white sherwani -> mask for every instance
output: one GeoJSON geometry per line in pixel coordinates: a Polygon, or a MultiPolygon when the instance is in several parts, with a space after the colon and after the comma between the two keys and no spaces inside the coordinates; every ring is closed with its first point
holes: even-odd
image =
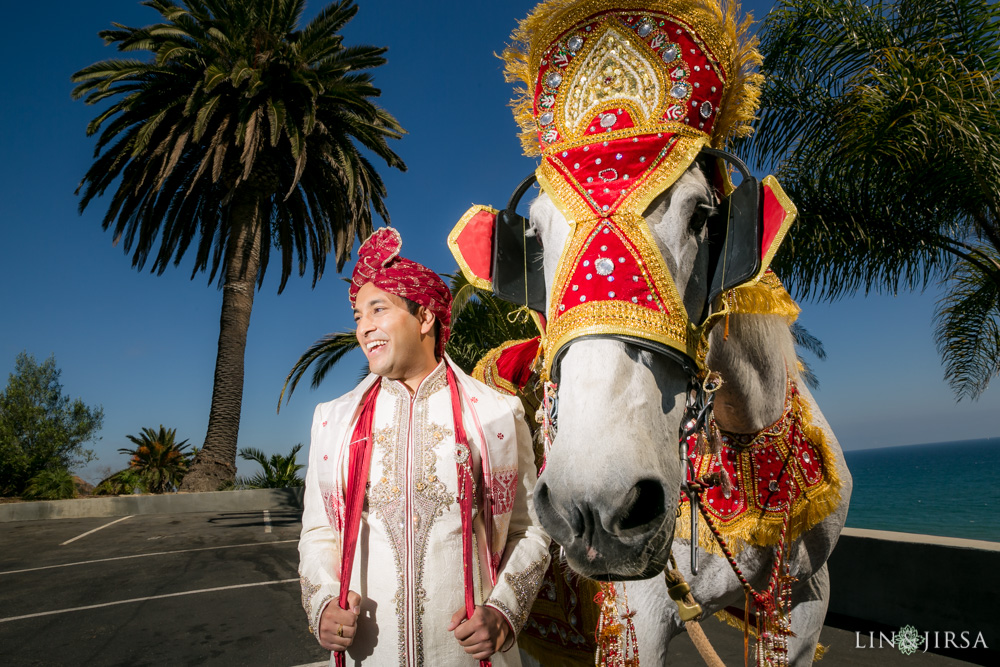
{"type": "MultiPolygon", "coordinates": [[[[447,629],[452,615],[464,605],[462,538],[452,404],[443,360],[412,396],[404,384],[371,375],[354,390],[329,403],[320,404],[315,411],[306,482],[303,524],[299,547],[302,600],[312,631],[317,637],[320,615],[327,604],[337,604],[350,441],[364,394],[377,380],[382,383],[372,423],[373,447],[369,480],[349,587],[363,597],[357,635],[347,654],[347,665],[472,667],[476,664],[447,629]]],[[[536,520],[530,499],[536,479],[531,438],[519,400],[492,391],[452,365],[462,393],[463,421],[472,454],[476,496],[473,510],[475,574],[473,578],[476,604],[487,604],[501,611],[517,633],[523,626],[546,569],[548,540],[536,520]]],[[[516,648],[493,655],[494,666],[520,665],[516,648]]]]}

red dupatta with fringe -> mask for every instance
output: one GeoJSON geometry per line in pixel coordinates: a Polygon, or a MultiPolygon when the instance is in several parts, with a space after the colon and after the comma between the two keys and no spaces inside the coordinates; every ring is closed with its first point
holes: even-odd
{"type": "MultiPolygon", "coordinates": [[[[369,474],[372,450],[372,430],[376,402],[381,383],[377,382],[362,400],[361,412],[353,434],[350,447],[343,548],[340,574],[341,588],[339,596],[339,604],[342,609],[347,609],[347,602],[361,516],[369,474]]],[[[462,405],[457,380],[451,367],[446,362],[448,384],[453,410],[457,470],[458,476],[458,499],[461,515],[462,530],[463,570],[466,616],[470,619],[475,611],[473,580],[472,537],[472,504],[474,500],[474,488],[471,453],[462,418],[462,405]]],[[[345,651],[334,651],[336,667],[346,667],[345,651]]],[[[492,662],[488,659],[479,661],[480,667],[487,667],[492,662]]]]}

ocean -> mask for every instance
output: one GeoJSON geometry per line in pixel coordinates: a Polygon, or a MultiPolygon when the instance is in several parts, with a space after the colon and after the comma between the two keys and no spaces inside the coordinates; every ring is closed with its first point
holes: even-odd
{"type": "Polygon", "coordinates": [[[987,439],[893,447],[845,452],[846,462],[855,481],[846,525],[850,527],[973,539],[1000,542],[1000,436],[987,439]]]}

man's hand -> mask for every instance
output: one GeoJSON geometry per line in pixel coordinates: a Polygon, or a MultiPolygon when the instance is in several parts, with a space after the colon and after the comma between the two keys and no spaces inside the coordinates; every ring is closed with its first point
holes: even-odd
{"type": "Polygon", "coordinates": [[[349,591],[348,598],[348,609],[341,609],[336,599],[332,600],[322,612],[319,624],[319,642],[323,648],[333,651],[345,651],[352,643],[357,631],[357,620],[360,613],[361,596],[353,591],[349,591]]]}
{"type": "Polygon", "coordinates": [[[467,619],[465,607],[464,606],[453,615],[448,630],[453,631],[456,639],[464,649],[466,653],[479,660],[485,660],[500,649],[506,641],[510,631],[510,627],[504,616],[494,608],[487,606],[477,606],[471,619],[467,619]]]}

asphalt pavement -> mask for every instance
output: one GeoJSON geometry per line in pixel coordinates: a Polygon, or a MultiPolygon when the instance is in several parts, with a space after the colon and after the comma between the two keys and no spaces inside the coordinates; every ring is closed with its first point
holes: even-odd
{"type": "Polygon", "coordinates": [[[300,524],[298,512],[259,511],[31,521],[0,524],[0,664],[6,667],[44,665],[140,665],[297,666],[329,660],[329,655],[311,637],[299,599],[296,546],[300,524]]]}
{"type": "MultiPolygon", "coordinates": [[[[308,632],[305,615],[300,606],[296,546],[300,525],[299,511],[272,511],[195,513],[30,521],[0,523],[0,665],[7,667],[68,665],[109,666],[177,665],[263,667],[292,667],[325,664],[329,657],[308,632]]],[[[831,623],[829,618],[820,640],[830,649],[820,665],[942,667],[970,664],[929,652],[904,655],[891,646],[876,647],[879,628],[851,622],[831,623]]],[[[726,666],[743,665],[743,634],[713,619],[707,619],[702,625],[726,666]]],[[[703,665],[686,634],[672,641],[670,652],[672,665],[703,665]]]]}

